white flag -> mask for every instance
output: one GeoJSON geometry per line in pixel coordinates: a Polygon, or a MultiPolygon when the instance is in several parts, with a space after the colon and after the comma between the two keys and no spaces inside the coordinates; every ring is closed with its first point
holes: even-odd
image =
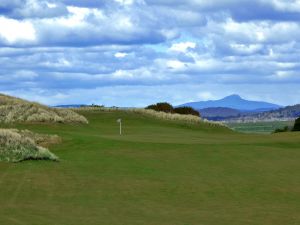
{"type": "Polygon", "coordinates": [[[121,119],[118,119],[117,122],[120,123],[121,123],[121,119]]]}

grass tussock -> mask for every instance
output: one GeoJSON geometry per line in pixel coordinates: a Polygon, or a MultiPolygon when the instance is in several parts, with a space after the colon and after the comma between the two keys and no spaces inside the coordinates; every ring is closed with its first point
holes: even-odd
{"type": "Polygon", "coordinates": [[[73,111],[68,109],[64,109],[50,108],[46,106],[37,103],[31,102],[26,101],[21,99],[8,96],[0,94],[0,123],[28,122],[38,122],[61,123],[88,123],[87,119],[81,115],[73,111]]]}
{"type": "Polygon", "coordinates": [[[51,144],[60,143],[60,138],[55,135],[48,135],[38,134],[31,132],[27,130],[7,129],[0,129],[0,161],[13,162],[18,162],[26,160],[49,160],[58,161],[58,157],[49,151],[46,147],[51,144]]]}
{"type": "Polygon", "coordinates": [[[79,107],[81,108],[74,109],[72,110],[79,111],[92,111],[97,110],[109,112],[118,111],[126,111],[149,116],[159,119],[173,121],[180,121],[193,124],[204,124],[202,123],[215,127],[227,127],[226,125],[220,122],[217,122],[205,120],[201,119],[199,116],[191,115],[185,115],[174,113],[159,112],[151,109],[135,108],[128,108],[108,107],[79,107]]]}

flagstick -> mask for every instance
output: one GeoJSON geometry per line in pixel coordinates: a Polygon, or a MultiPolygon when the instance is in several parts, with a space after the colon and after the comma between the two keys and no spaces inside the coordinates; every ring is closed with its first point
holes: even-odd
{"type": "Polygon", "coordinates": [[[117,121],[120,125],[118,126],[120,127],[119,130],[120,135],[122,135],[122,121],[120,117],[117,121]]]}

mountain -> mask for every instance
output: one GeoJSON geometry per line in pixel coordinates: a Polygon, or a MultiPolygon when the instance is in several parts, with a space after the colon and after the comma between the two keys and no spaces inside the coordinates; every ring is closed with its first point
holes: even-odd
{"type": "Polygon", "coordinates": [[[241,112],[238,110],[230,108],[222,107],[212,107],[208,108],[200,109],[199,111],[201,115],[201,117],[206,119],[211,120],[217,121],[226,119],[228,118],[237,117],[241,115],[241,112]]]}
{"type": "Polygon", "coordinates": [[[274,104],[266,102],[258,101],[245,100],[238,95],[231,95],[219,100],[202,101],[186,103],[179,106],[188,106],[193,108],[197,110],[199,110],[207,108],[212,108],[219,107],[235,109],[241,111],[254,111],[259,112],[272,110],[280,108],[281,106],[274,104]]]}

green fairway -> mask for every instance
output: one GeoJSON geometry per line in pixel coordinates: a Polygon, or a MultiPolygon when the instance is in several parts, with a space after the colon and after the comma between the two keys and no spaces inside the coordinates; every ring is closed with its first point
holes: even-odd
{"type": "Polygon", "coordinates": [[[86,125],[40,124],[12,126],[22,129],[28,129],[35,132],[60,135],[63,139],[62,144],[50,146],[50,150],[60,158],[60,162],[42,161],[27,161],[20,163],[0,163],[0,225],[7,225],[215,225],[300,225],[300,133],[283,133],[270,135],[237,133],[226,128],[212,126],[207,124],[191,125],[180,122],[165,121],[129,112],[91,112],[83,113],[90,123],[86,125]],[[122,137],[119,134],[117,118],[122,118],[124,130],[122,137]]]}

